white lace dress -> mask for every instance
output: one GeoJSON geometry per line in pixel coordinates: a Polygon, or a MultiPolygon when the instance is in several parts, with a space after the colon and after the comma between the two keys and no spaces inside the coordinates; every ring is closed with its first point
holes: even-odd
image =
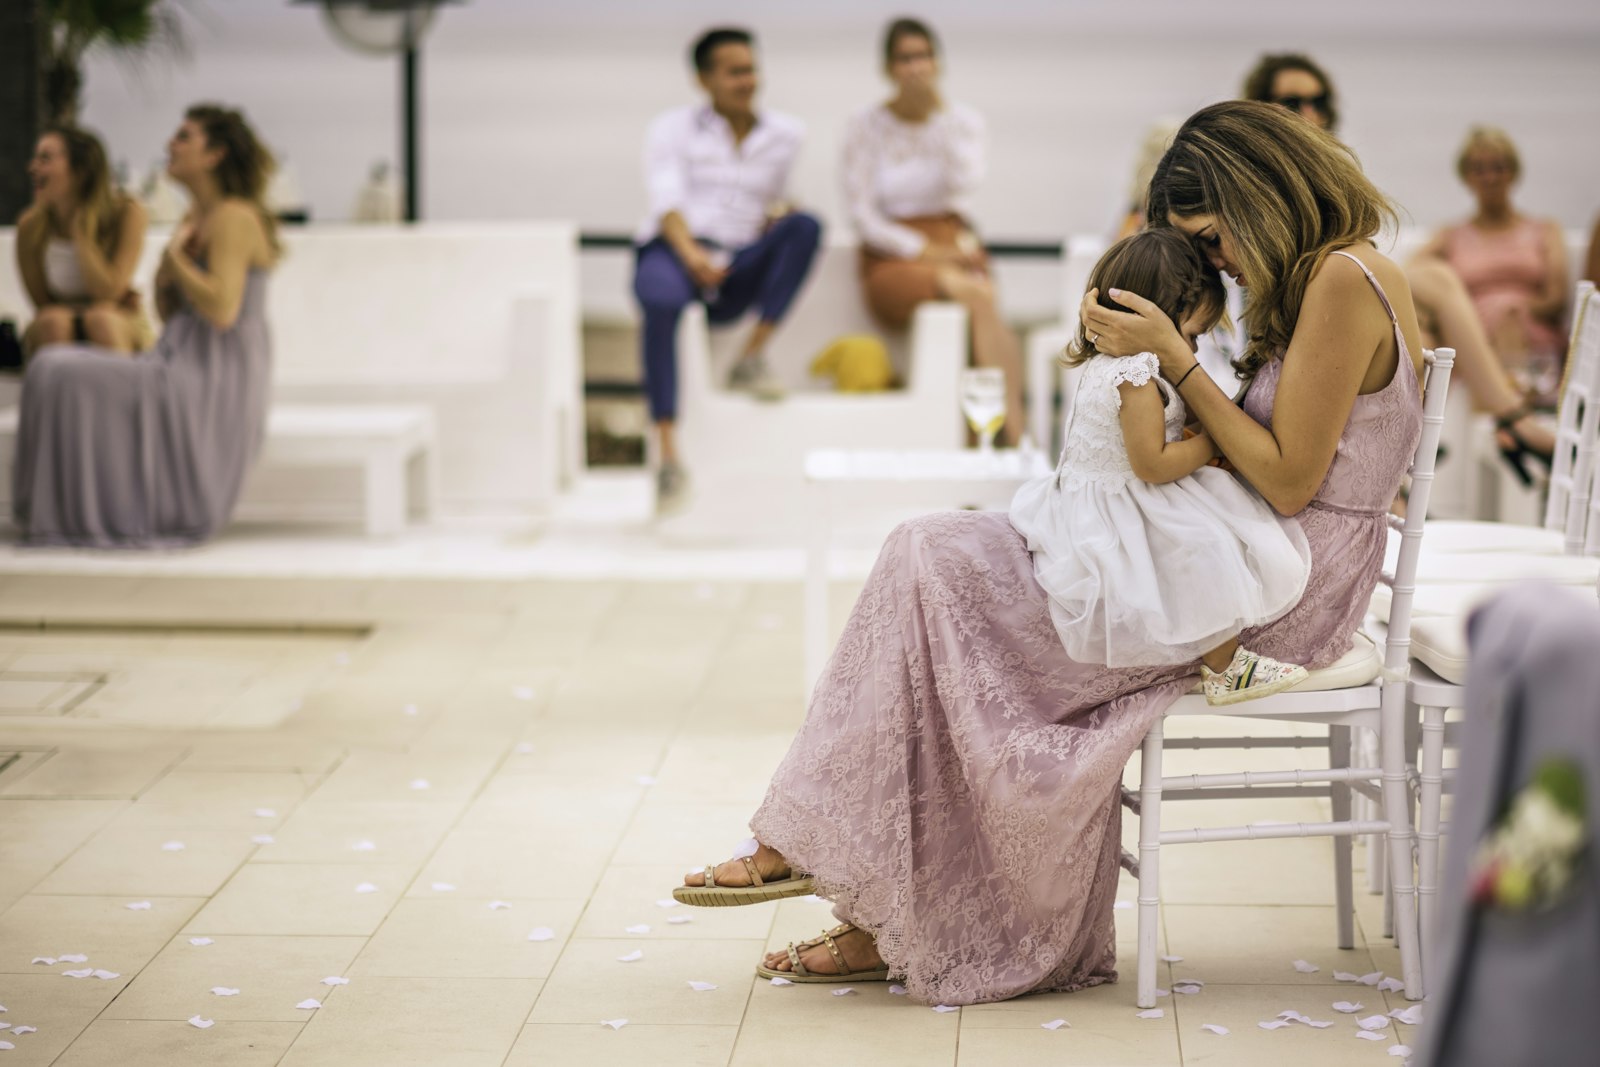
{"type": "Polygon", "coordinates": [[[1118,667],[1189,663],[1247,628],[1272,622],[1288,612],[1302,597],[1310,570],[1310,549],[1298,523],[1277,515],[1253,490],[1223,470],[1209,466],[1167,484],[1150,484],[1134,475],[1121,430],[1119,384],[1156,381],[1164,399],[1166,440],[1181,440],[1186,408],[1174,390],[1159,377],[1156,356],[1148,353],[1126,358],[1094,357],[1082,371],[1057,470],[1018,489],[1009,517],[1033,554],[1036,578],[1049,597],[1051,616],[1068,655],[1076,661],[1118,667]]]}

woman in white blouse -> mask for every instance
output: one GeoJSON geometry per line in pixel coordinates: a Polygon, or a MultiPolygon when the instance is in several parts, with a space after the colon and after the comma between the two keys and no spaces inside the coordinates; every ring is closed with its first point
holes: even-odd
{"type": "Polygon", "coordinates": [[[126,355],[150,346],[154,337],[133,282],[145,235],[147,216],[141,204],[113,185],[105,149],[97,136],[81,128],[52,126],[41,134],[28,169],[34,192],[33,204],[18,219],[15,247],[19,272],[36,312],[22,339],[26,354],[50,344],[80,341],[126,355]]]}
{"type": "Polygon", "coordinates": [[[892,329],[905,329],[917,304],[934,299],[957,300],[969,310],[974,363],[1005,370],[1009,403],[1003,437],[1014,444],[1023,432],[1022,371],[1018,341],[1000,316],[985,254],[966,217],[967,200],[985,171],[985,125],[981,115],[968,106],[943,101],[938,88],[938,42],[930,26],[904,17],[890,24],[884,39],[885,70],[897,90],[889,101],[856,115],[849,124],[843,155],[844,198],[862,245],[862,280],[865,299],[875,316],[892,329]]]}

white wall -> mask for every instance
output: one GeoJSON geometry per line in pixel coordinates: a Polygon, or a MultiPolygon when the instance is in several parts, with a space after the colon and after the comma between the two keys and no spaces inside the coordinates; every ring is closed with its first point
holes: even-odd
{"type": "MultiPolygon", "coordinates": [[[[659,109],[692,99],[684,47],[698,30],[717,20],[747,24],[760,34],[767,103],[805,118],[812,136],[798,173],[798,193],[840,227],[834,176],[838,140],[848,114],[883,95],[875,51],[883,23],[911,6],[945,36],[949,92],[985,110],[992,126],[992,176],[975,204],[979,221],[994,238],[1041,239],[1108,228],[1123,202],[1135,147],[1146,124],[1235,93],[1245,70],[1265,48],[1309,50],[1331,70],[1343,95],[1344,131],[1379,184],[1400,200],[1415,224],[1430,225],[1462,213],[1469,202],[1451,174],[1455,149],[1469,122],[1488,121],[1507,126],[1523,150],[1526,174],[1520,202],[1571,227],[1588,227],[1600,208],[1600,10],[1592,0],[1449,0],[1271,4],[1242,0],[1146,0],[1134,5],[1083,0],[927,0],[912,6],[897,0],[670,0],[470,0],[444,9],[425,52],[425,214],[433,219],[571,218],[587,230],[627,231],[640,211],[639,143],[645,123],[659,109]]],[[[190,0],[195,11],[190,60],[138,69],[101,57],[90,64],[85,121],[105,134],[114,155],[140,169],[156,157],[185,104],[205,97],[241,103],[294,165],[318,220],[344,219],[370,161],[396,157],[398,62],[347,53],[331,40],[314,8],[281,0],[190,0]]]]}

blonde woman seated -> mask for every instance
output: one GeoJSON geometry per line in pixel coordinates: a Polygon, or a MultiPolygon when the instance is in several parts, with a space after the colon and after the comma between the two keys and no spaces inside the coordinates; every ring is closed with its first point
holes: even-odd
{"type": "Polygon", "coordinates": [[[147,222],[145,211],[137,201],[112,187],[105,150],[94,133],[70,127],[55,127],[41,134],[28,170],[34,189],[34,202],[18,219],[16,249],[19,272],[36,314],[21,338],[27,356],[50,343],[84,341],[114,352],[126,353],[150,346],[151,329],[131,280],[142,252],[147,222]]]}
{"type": "Polygon", "coordinates": [[[1494,127],[1472,127],[1456,160],[1457,173],[1477,201],[1477,210],[1469,220],[1441,229],[1421,253],[1445,260],[1460,276],[1481,321],[1502,360],[1532,397],[1551,403],[1566,345],[1563,321],[1566,313],[1568,272],[1563,234],[1557,221],[1524,215],[1511,202],[1511,191],[1521,174],[1520,158],[1507,133],[1494,127]]]}
{"type": "Polygon", "coordinates": [[[1019,343],[1000,315],[987,259],[966,215],[967,200],[985,172],[985,126],[982,116],[970,107],[944,100],[939,89],[939,45],[933,30],[917,19],[901,18],[890,24],[884,39],[884,68],[896,89],[890,101],[857,114],[848,125],[843,155],[844,200],[863,247],[862,281],[865,298],[875,317],[891,329],[906,329],[918,304],[941,299],[963,303],[970,316],[974,364],[1004,369],[1007,381],[1007,412],[1002,437],[1014,444],[1023,433],[1022,370],[1019,343]]]}

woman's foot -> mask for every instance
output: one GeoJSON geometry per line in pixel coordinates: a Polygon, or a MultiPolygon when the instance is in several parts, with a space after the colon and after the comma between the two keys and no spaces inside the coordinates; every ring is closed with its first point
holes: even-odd
{"type": "Polygon", "coordinates": [[[1495,417],[1496,443],[1502,457],[1523,485],[1532,486],[1535,480],[1529,468],[1530,461],[1538,461],[1548,472],[1553,464],[1555,435],[1548,425],[1537,419],[1526,404],[1512,411],[1495,417]]]}
{"type": "Polygon", "coordinates": [[[706,907],[739,906],[811,894],[814,883],[809,876],[794,872],[785,858],[775,850],[758,844],[756,852],[748,856],[739,857],[687,874],[683,884],[673,889],[672,897],[683,904],[706,907]]]}
{"type": "MultiPolygon", "coordinates": [[[[764,883],[784,880],[792,875],[788,862],[779,852],[764,845],[758,845],[757,851],[749,858],[764,883]]],[[[714,867],[714,885],[721,887],[748,887],[754,884],[744,858],[728,860],[714,867]]],[[[691,887],[703,887],[706,883],[704,871],[696,871],[685,876],[684,885],[691,887]]]]}
{"type": "MultiPolygon", "coordinates": [[[[808,974],[820,977],[858,974],[882,970],[886,966],[871,935],[852,925],[847,924],[831,934],[833,943],[845,963],[843,972],[822,936],[794,946],[800,962],[808,974]]],[[[788,949],[766,954],[761,963],[766,970],[787,974],[795,973],[788,949]]]]}

